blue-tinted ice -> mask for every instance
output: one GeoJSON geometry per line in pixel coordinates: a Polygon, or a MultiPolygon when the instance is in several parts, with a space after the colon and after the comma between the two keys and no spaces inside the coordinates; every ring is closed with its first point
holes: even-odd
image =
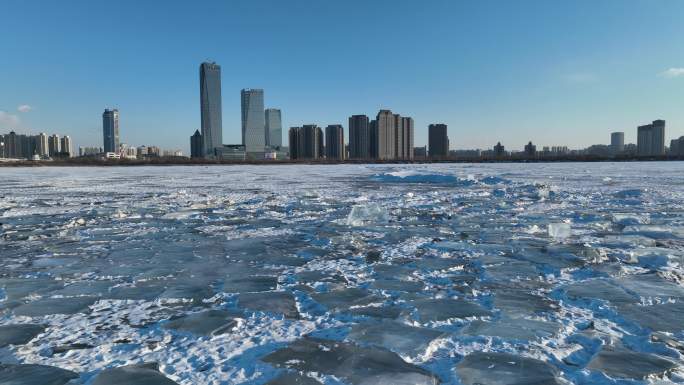
{"type": "Polygon", "coordinates": [[[120,384],[375,384],[684,384],[684,165],[678,162],[654,163],[421,165],[272,166],[0,169],[0,384],[120,384]]]}

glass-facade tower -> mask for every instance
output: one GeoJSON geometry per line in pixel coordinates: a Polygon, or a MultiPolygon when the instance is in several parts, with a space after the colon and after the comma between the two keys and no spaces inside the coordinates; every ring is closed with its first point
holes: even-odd
{"type": "Polygon", "coordinates": [[[262,153],[265,151],[266,141],[264,99],[264,94],[263,89],[242,89],[241,95],[242,131],[242,143],[245,147],[246,153],[262,153]]]}
{"type": "Polygon", "coordinates": [[[266,145],[273,147],[282,147],[282,129],[281,114],[281,110],[277,109],[265,109],[265,133],[267,136],[266,145]]]}
{"type": "Polygon", "coordinates": [[[214,148],[222,146],[222,112],[221,89],[221,67],[215,63],[204,62],[200,66],[200,94],[201,116],[201,134],[203,142],[203,156],[214,156],[214,148]]]}
{"type": "Polygon", "coordinates": [[[119,152],[119,111],[116,109],[111,110],[105,109],[103,116],[103,144],[104,152],[119,152]]]}

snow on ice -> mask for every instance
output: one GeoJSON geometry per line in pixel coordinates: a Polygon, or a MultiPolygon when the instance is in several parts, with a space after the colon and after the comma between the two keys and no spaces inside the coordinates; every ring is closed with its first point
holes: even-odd
{"type": "Polygon", "coordinates": [[[430,384],[684,384],[684,165],[678,162],[563,164],[260,166],[2,169],[0,190],[0,384],[103,385],[119,384],[242,385],[325,384],[329,385],[430,384]]]}

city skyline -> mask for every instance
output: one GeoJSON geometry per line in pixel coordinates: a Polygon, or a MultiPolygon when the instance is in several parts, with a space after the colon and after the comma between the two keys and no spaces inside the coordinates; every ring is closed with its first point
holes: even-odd
{"type": "Polygon", "coordinates": [[[197,64],[210,59],[223,65],[223,143],[241,143],[239,90],[250,86],[266,89],[270,104],[283,110],[283,131],[302,122],[316,122],[321,126],[344,123],[351,114],[388,108],[410,112],[415,120],[416,146],[427,145],[427,126],[434,122],[444,122],[449,128],[452,149],[488,148],[499,140],[510,148],[521,148],[530,140],[545,146],[585,147],[605,140],[612,131],[624,131],[626,143],[637,143],[634,122],[647,122],[658,116],[668,121],[666,143],[684,134],[684,114],[679,105],[684,96],[684,56],[675,40],[684,29],[675,17],[684,9],[684,4],[605,1],[600,4],[582,1],[565,4],[531,2],[520,4],[494,2],[498,7],[437,1],[419,7],[409,2],[367,4],[354,1],[321,7],[307,0],[295,7],[267,1],[219,3],[210,1],[211,15],[203,15],[189,5],[165,1],[164,18],[156,15],[155,1],[142,5],[124,0],[114,11],[117,28],[94,28],[96,22],[115,23],[90,17],[101,12],[102,5],[80,1],[57,5],[11,1],[4,6],[7,20],[0,30],[15,37],[6,45],[0,80],[7,92],[0,94],[0,130],[22,133],[60,132],[74,137],[76,146],[91,146],[100,143],[101,126],[94,112],[111,105],[122,110],[121,125],[126,143],[152,143],[190,153],[187,137],[201,127],[196,75],[197,64]],[[323,20],[345,21],[353,14],[372,29],[366,32],[324,27],[316,35],[290,21],[313,20],[314,26],[328,25],[323,20]],[[380,9],[397,16],[412,14],[413,26],[385,32],[388,21],[369,24],[380,9]],[[413,53],[389,67],[381,61],[393,48],[378,43],[389,40],[413,53]],[[297,56],[317,51],[318,62],[302,63],[297,56]],[[244,20],[260,20],[249,34],[243,31],[244,20]],[[196,31],[201,15],[207,17],[207,31],[196,31]],[[569,37],[564,35],[578,23],[584,25],[569,37]],[[140,61],[160,63],[147,70],[140,61]],[[640,98],[644,88],[657,97],[640,98]],[[50,12],[55,18],[40,17],[50,12]],[[167,48],[179,48],[171,54],[167,48]]]}

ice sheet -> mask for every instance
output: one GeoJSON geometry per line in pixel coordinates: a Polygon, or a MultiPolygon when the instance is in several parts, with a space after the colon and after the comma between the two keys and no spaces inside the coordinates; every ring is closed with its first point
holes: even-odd
{"type": "Polygon", "coordinates": [[[95,384],[126,377],[181,385],[348,384],[524,384],[684,384],[684,183],[684,164],[677,162],[576,164],[489,164],[288,166],[0,168],[0,378],[24,378],[26,384],[95,384]]]}

